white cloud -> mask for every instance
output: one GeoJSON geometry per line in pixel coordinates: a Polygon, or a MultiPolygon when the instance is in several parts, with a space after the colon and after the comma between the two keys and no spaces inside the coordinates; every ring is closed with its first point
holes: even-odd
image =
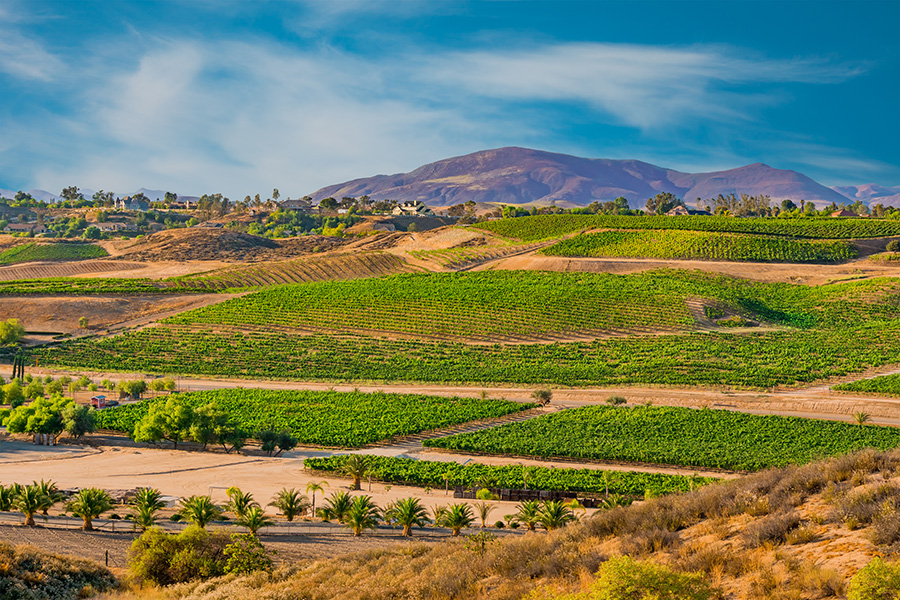
{"type": "Polygon", "coordinates": [[[461,86],[470,93],[485,97],[526,101],[570,101],[584,103],[624,124],[645,130],[699,119],[717,121],[748,118],[753,107],[769,104],[774,100],[769,95],[734,92],[735,85],[785,82],[832,83],[857,75],[861,70],[860,66],[833,65],[814,59],[774,60],[744,58],[724,47],[661,47],[592,43],[571,43],[516,50],[458,52],[430,59],[428,73],[432,82],[449,87],[461,86]]]}
{"type": "MultiPolygon", "coordinates": [[[[509,110],[511,102],[579,102],[593,109],[593,117],[650,132],[660,128],[732,123],[753,117],[754,110],[773,102],[771,95],[736,91],[744,84],[796,81],[824,84],[853,76],[855,68],[809,60],[776,61],[739,57],[734,50],[716,47],[669,48],[603,44],[561,44],[515,50],[447,52],[416,59],[413,51],[371,59],[320,46],[313,50],[253,40],[239,42],[149,38],[140,44],[122,43],[118,55],[108,39],[93,59],[67,69],[66,75],[83,93],[70,99],[73,113],[45,116],[14,125],[0,151],[3,162],[12,164],[14,151],[29,156],[29,184],[53,191],[68,185],[128,192],[141,186],[187,194],[222,192],[234,198],[279,188],[284,195],[299,196],[331,183],[374,174],[406,171],[430,161],[480,149],[505,145],[554,146],[554,123],[541,120],[541,110],[509,110]]],[[[705,150],[682,151],[682,163],[697,159],[705,150]]],[[[630,156],[651,160],[653,155],[636,149],[630,156]]]]}
{"type": "Polygon", "coordinates": [[[0,71],[18,78],[27,80],[50,81],[63,71],[64,66],[61,60],[46,50],[43,46],[33,39],[28,38],[18,31],[8,26],[4,26],[0,35],[0,71]]]}

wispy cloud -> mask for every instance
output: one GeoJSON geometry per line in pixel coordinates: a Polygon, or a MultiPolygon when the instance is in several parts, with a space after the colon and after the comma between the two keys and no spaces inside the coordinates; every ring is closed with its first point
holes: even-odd
{"type": "Polygon", "coordinates": [[[736,86],[787,82],[822,84],[843,81],[862,73],[864,65],[835,65],[819,59],[772,60],[740,57],[734,50],[723,47],[662,47],[592,43],[571,43],[503,51],[485,50],[453,53],[432,58],[427,72],[434,83],[452,89],[460,86],[470,93],[483,97],[525,101],[567,101],[584,103],[627,125],[647,129],[701,119],[708,121],[748,118],[752,109],[777,101],[767,93],[735,90],[736,86]]]}
{"type": "MultiPolygon", "coordinates": [[[[649,134],[665,128],[724,127],[753,118],[759,109],[781,100],[767,85],[788,82],[828,84],[854,77],[865,66],[833,64],[817,59],[774,60],[742,56],[731,47],[662,47],[603,44],[550,44],[506,50],[432,51],[421,59],[415,48],[372,57],[319,45],[312,49],[255,39],[242,41],[160,38],[149,35],[141,42],[104,39],[103,50],[77,64],[65,65],[39,47],[21,61],[32,79],[49,82],[56,75],[78,82],[64,109],[14,124],[0,150],[2,163],[29,171],[28,178],[40,187],[55,191],[67,185],[129,191],[141,186],[190,194],[218,191],[237,197],[279,187],[285,195],[299,195],[328,184],[366,175],[404,171],[447,156],[501,145],[534,145],[559,149],[552,122],[542,118],[542,107],[522,109],[515,104],[578,103],[587,107],[592,118],[649,134]]],[[[322,14],[353,8],[353,2],[335,7],[317,6],[322,14]]],[[[720,164],[722,157],[707,153],[708,163],[720,164]]],[[[701,163],[702,154],[683,158],[701,163]]]]}

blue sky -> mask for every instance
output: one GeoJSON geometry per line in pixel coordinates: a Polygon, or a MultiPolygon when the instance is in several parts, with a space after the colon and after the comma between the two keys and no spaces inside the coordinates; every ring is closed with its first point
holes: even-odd
{"type": "Polygon", "coordinates": [[[517,145],[590,157],[633,158],[685,171],[712,171],[757,162],[800,171],[827,185],[877,184],[900,185],[900,1],[706,2],[495,1],[491,2],[381,0],[249,2],[224,0],[162,1],[82,1],[1,0],[0,13],[0,188],[60,190],[68,185],[127,193],[141,187],[191,194],[222,192],[234,199],[279,188],[284,196],[297,196],[346,179],[411,170],[427,162],[488,148],[517,145]]]}

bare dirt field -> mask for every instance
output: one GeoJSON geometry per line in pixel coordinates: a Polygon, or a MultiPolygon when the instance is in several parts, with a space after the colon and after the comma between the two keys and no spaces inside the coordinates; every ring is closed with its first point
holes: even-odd
{"type": "Polygon", "coordinates": [[[780,282],[819,285],[838,281],[886,276],[891,277],[900,276],[900,265],[863,259],[836,265],[810,265],[802,264],[717,262],[713,261],[670,260],[612,258],[573,258],[545,256],[529,253],[495,261],[480,266],[473,270],[499,269],[508,270],[532,270],[586,272],[628,274],[663,268],[699,270],[766,282],[780,282]]]}
{"type": "Polygon", "coordinates": [[[235,296],[234,294],[157,294],[151,295],[49,296],[19,297],[0,297],[0,319],[16,318],[30,331],[83,334],[130,326],[135,326],[191,309],[224,301],[235,296]],[[80,328],[78,322],[81,317],[88,317],[90,330],[80,328]]]}

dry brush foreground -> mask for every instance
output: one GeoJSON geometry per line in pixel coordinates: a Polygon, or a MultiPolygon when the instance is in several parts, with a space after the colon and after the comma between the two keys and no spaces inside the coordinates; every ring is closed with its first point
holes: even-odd
{"type": "Polygon", "coordinates": [[[846,598],[851,578],[875,557],[891,555],[900,548],[900,452],[862,452],[804,466],[770,470],[682,495],[674,495],[598,513],[594,517],[552,533],[538,532],[487,545],[482,555],[456,540],[435,544],[404,544],[353,553],[337,558],[301,561],[273,572],[177,585],[163,590],[120,591],[102,597],[111,600],[132,600],[152,598],[186,600],[227,600],[241,598],[374,600],[408,598],[486,599],[551,598],[592,587],[596,572],[618,554],[661,565],[677,573],[700,573],[703,584],[713,590],[713,597],[740,599],[846,598]]]}

